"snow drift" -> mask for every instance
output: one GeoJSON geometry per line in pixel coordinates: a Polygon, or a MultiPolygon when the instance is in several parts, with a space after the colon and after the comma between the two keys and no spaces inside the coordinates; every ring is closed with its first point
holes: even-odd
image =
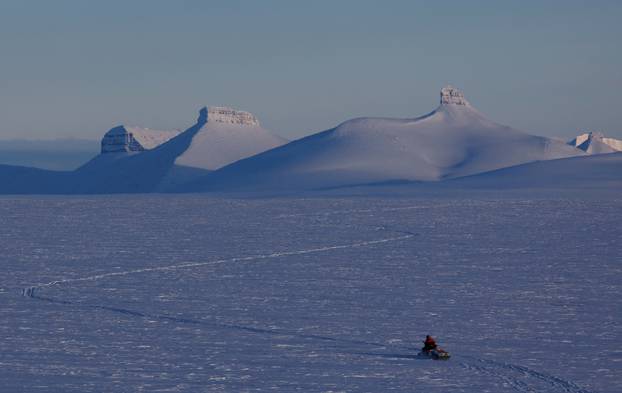
{"type": "Polygon", "coordinates": [[[425,116],[411,119],[371,118],[360,118],[347,121],[332,129],[309,136],[225,167],[184,188],[191,191],[232,190],[289,190],[326,188],[400,180],[411,181],[435,181],[470,175],[529,162],[581,155],[583,152],[562,142],[543,137],[535,136],[490,121],[470,105],[459,90],[449,86],[442,89],[440,107],[425,116]]]}

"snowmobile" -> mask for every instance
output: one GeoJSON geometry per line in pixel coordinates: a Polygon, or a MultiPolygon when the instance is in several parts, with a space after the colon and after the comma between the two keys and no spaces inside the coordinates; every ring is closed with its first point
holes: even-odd
{"type": "Polygon", "coordinates": [[[429,358],[435,360],[447,360],[450,358],[450,354],[446,351],[440,348],[435,348],[437,349],[427,350],[423,350],[423,349],[419,352],[417,356],[421,358],[429,358]]]}

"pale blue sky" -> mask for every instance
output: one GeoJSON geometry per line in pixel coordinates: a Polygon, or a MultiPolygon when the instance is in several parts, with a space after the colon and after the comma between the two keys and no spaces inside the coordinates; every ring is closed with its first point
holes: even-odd
{"type": "Polygon", "coordinates": [[[100,137],[105,131],[119,123],[157,128],[185,128],[191,124],[202,105],[226,105],[256,113],[264,126],[290,139],[325,129],[357,116],[415,117],[436,108],[441,85],[449,83],[463,89],[471,103],[495,121],[538,134],[569,137],[586,128],[622,138],[622,111],[618,109],[622,84],[622,1],[230,1],[54,1],[0,0],[0,138],[100,137]]]}

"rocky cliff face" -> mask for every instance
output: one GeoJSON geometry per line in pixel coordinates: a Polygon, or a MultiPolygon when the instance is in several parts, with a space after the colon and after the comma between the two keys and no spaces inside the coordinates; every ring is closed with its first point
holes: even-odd
{"type": "Polygon", "coordinates": [[[259,122],[255,116],[248,112],[235,110],[227,107],[207,107],[207,121],[211,122],[252,126],[259,126],[259,122]]]}
{"type": "Polygon", "coordinates": [[[440,94],[441,99],[440,100],[441,105],[468,105],[468,102],[465,100],[464,95],[460,90],[449,85],[441,89],[440,94]]]}

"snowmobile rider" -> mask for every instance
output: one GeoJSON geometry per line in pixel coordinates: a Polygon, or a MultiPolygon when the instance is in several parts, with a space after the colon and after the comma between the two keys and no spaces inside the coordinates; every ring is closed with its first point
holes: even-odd
{"type": "Polygon", "coordinates": [[[428,335],[427,335],[425,340],[424,342],[424,346],[422,349],[423,352],[429,352],[437,349],[437,345],[435,341],[432,336],[428,335]]]}

